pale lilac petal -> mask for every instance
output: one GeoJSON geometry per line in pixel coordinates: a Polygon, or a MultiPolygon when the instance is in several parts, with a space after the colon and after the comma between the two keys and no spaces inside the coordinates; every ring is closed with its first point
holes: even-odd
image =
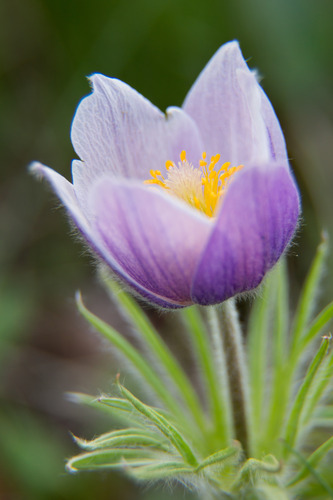
{"type": "Polygon", "coordinates": [[[71,169],[72,171],[73,184],[78,202],[82,211],[90,221],[91,218],[90,207],[88,203],[89,193],[90,190],[94,181],[94,175],[92,175],[91,171],[82,161],[78,160],[73,160],[71,169]]]}
{"type": "Polygon", "coordinates": [[[91,201],[95,216],[95,230],[103,244],[99,246],[100,252],[112,268],[114,261],[131,279],[130,284],[153,302],[166,304],[170,307],[189,305],[191,303],[190,288],[194,271],[212,226],[211,221],[205,216],[168,194],[160,193],[156,188],[148,188],[137,182],[121,181],[105,178],[95,186],[91,201]]]}
{"type": "Polygon", "coordinates": [[[209,155],[221,153],[223,161],[229,161],[233,164],[247,164],[255,162],[262,163],[272,158],[272,140],[274,144],[273,148],[277,153],[276,157],[280,160],[283,149],[285,154],[284,141],[277,120],[265,95],[257,82],[255,73],[250,71],[242,55],[237,42],[230,42],[221,47],[201,73],[189,92],[182,108],[196,121],[209,155]]]}
{"type": "Polygon", "coordinates": [[[29,167],[30,171],[35,175],[39,177],[44,178],[50,183],[54,191],[60,199],[63,204],[66,208],[76,224],[82,233],[90,233],[88,221],[82,211],[73,186],[68,180],[55,171],[48,167],[37,162],[33,162],[29,167]]]}
{"type": "Polygon", "coordinates": [[[258,85],[255,74],[247,69],[237,69],[236,74],[238,85],[243,98],[242,105],[244,109],[239,109],[239,112],[242,130],[235,129],[232,140],[240,144],[234,147],[238,150],[239,159],[234,163],[249,164],[266,164],[270,167],[270,161],[272,158],[269,137],[262,110],[262,94],[258,85]],[[245,141],[244,138],[245,132],[247,136],[245,141]]]}
{"type": "Polygon", "coordinates": [[[271,157],[276,161],[284,165],[288,168],[288,158],[287,154],[286,145],[283,133],[277,117],[273,108],[269,100],[264,91],[260,88],[261,96],[261,111],[263,115],[269,139],[269,145],[271,153],[271,157]]]}
{"type": "Polygon", "coordinates": [[[285,167],[276,165],[268,168],[256,167],[241,171],[231,184],[219,212],[216,224],[205,249],[195,274],[192,287],[192,301],[205,305],[219,303],[239,293],[255,288],[261,281],[265,274],[276,262],[287,246],[296,228],[299,212],[299,200],[298,193],[293,180],[285,167]]]}
{"type": "MultiPolygon", "coordinates": [[[[94,232],[86,217],[82,213],[80,204],[78,202],[75,191],[72,184],[59,174],[51,169],[37,162],[30,165],[30,171],[35,175],[39,177],[44,178],[50,183],[53,189],[63,203],[69,214],[77,226],[83,237],[96,254],[103,258],[103,254],[100,249],[104,246],[100,240],[99,235],[94,232]]],[[[152,300],[149,294],[138,286],[133,281],[110,255],[108,255],[108,262],[114,272],[128,283],[132,285],[140,294],[150,300],[152,300]]],[[[164,307],[177,307],[177,305],[170,304],[165,301],[161,300],[157,303],[164,307]]],[[[85,211],[90,214],[90,210],[86,207],[85,211]]],[[[88,204],[86,199],[86,205],[88,204]]]]}
{"type": "Polygon", "coordinates": [[[74,118],[71,133],[72,141],[76,152],[84,163],[79,167],[84,170],[77,178],[78,168],[73,173],[74,184],[85,178],[84,183],[91,182],[103,174],[107,173],[122,177],[143,179],[148,178],[150,169],[164,170],[166,160],[178,161],[181,152],[184,148],[188,152],[188,157],[194,161],[201,156],[202,146],[198,130],[193,120],[179,108],[170,108],[165,115],[145,98],[129,86],[118,80],[95,74],[90,78],[93,85],[93,93],[83,99],[79,105],[74,118]]]}

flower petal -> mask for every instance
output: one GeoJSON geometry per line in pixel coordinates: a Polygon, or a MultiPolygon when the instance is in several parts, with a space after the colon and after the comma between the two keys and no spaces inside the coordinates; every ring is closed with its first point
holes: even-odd
{"type": "Polygon", "coordinates": [[[76,224],[82,233],[90,233],[88,220],[82,212],[73,186],[68,180],[55,171],[48,167],[37,162],[34,162],[29,166],[30,172],[39,177],[44,178],[50,183],[53,189],[64,205],[67,209],[76,224]]]}
{"type": "Polygon", "coordinates": [[[262,88],[260,88],[261,98],[261,111],[263,115],[266,127],[267,132],[269,137],[269,145],[271,153],[271,158],[289,168],[288,162],[288,158],[287,154],[286,145],[283,133],[277,117],[273,108],[268,98],[262,88]]]}
{"type": "Polygon", "coordinates": [[[196,122],[210,156],[221,153],[223,161],[229,161],[233,164],[261,163],[275,158],[281,160],[282,151],[286,160],[286,154],[283,136],[279,124],[268,100],[257,81],[255,73],[250,71],[243,57],[237,42],[230,42],[221,47],[201,73],[189,92],[184,103],[183,108],[196,122]],[[272,150],[276,151],[276,155],[272,154],[272,150]]]}
{"type": "MultiPolygon", "coordinates": [[[[189,158],[197,159],[201,156],[202,148],[198,130],[193,120],[180,108],[170,108],[165,114],[132,88],[119,80],[106,77],[96,73],[90,78],[93,85],[93,93],[82,100],[78,107],[72,124],[71,137],[76,152],[84,163],[80,167],[85,170],[80,174],[80,178],[85,177],[89,183],[104,173],[108,173],[123,177],[131,177],[143,179],[148,177],[150,169],[163,170],[167,160],[178,161],[181,150],[186,149],[189,158]]],[[[73,179],[75,185],[78,181],[74,171],[73,179]]]]}
{"type": "Polygon", "coordinates": [[[92,216],[90,212],[90,207],[87,201],[89,197],[89,193],[95,179],[94,180],[95,175],[91,171],[82,161],[78,160],[73,160],[71,168],[74,188],[76,195],[78,201],[82,211],[89,220],[90,220],[92,216]]]}
{"type": "Polygon", "coordinates": [[[242,170],[239,175],[230,185],[222,205],[213,231],[209,239],[195,274],[193,282],[191,295],[194,302],[205,305],[219,303],[237,294],[255,288],[261,281],[267,271],[274,265],[285,249],[295,230],[299,213],[299,199],[297,189],[291,176],[283,166],[274,165],[269,168],[255,167],[242,170]]]}
{"type": "Polygon", "coordinates": [[[212,227],[211,221],[205,216],[168,194],[160,193],[158,189],[147,187],[135,181],[126,181],[104,178],[95,186],[91,202],[95,217],[94,225],[99,238],[103,242],[99,249],[107,263],[112,267],[114,261],[131,280],[130,284],[151,301],[169,307],[185,306],[191,304],[190,289],[194,271],[212,227]]]}

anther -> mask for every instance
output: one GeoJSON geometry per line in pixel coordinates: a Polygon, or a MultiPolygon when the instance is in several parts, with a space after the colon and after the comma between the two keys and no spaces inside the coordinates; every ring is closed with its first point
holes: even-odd
{"type": "Polygon", "coordinates": [[[186,152],[187,151],[183,150],[180,155],[180,158],[181,162],[185,162],[186,160],[186,152]]]}

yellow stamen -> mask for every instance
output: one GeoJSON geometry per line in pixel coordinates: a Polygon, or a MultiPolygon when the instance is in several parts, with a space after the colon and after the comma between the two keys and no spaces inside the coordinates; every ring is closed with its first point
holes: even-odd
{"type": "Polygon", "coordinates": [[[195,196],[193,198],[195,206],[199,211],[201,207],[200,208],[200,203],[199,199],[195,196]]]}
{"type": "Polygon", "coordinates": [[[150,170],[150,174],[152,178],[144,181],[144,184],[155,184],[160,186],[166,189],[168,189],[167,185],[165,184],[165,180],[163,176],[159,170],[150,170]],[[157,178],[160,177],[160,179],[157,178]]]}
{"type": "Polygon", "coordinates": [[[199,164],[202,168],[203,167],[207,165],[207,162],[205,161],[207,154],[206,156],[206,152],[203,152],[202,155],[202,159],[200,159],[199,164]]]}
{"type": "Polygon", "coordinates": [[[183,150],[180,155],[181,162],[185,162],[186,160],[186,152],[187,151],[183,150]]]}
{"type": "Polygon", "coordinates": [[[159,186],[185,201],[193,207],[213,218],[221,201],[234,174],[244,167],[241,165],[231,167],[230,161],[223,163],[221,167],[216,170],[215,169],[220,160],[220,153],[212,157],[208,166],[206,151],[202,153],[202,157],[199,161],[200,168],[196,168],[186,160],[186,152],[184,149],[180,155],[180,161],[177,166],[174,162],[168,160],[165,164],[167,175],[165,179],[160,170],[150,170],[151,179],[143,181],[146,184],[159,186]]]}

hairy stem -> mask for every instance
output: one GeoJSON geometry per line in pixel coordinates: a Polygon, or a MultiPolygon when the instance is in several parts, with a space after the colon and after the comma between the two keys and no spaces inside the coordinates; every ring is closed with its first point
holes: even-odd
{"type": "Polygon", "coordinates": [[[223,345],[227,367],[228,378],[229,382],[229,391],[232,405],[234,429],[236,439],[240,441],[246,455],[248,455],[249,450],[248,435],[249,401],[248,379],[246,371],[246,365],[242,334],[238,316],[234,301],[231,299],[221,304],[220,308],[221,328],[221,332],[223,340],[223,345]]]}

